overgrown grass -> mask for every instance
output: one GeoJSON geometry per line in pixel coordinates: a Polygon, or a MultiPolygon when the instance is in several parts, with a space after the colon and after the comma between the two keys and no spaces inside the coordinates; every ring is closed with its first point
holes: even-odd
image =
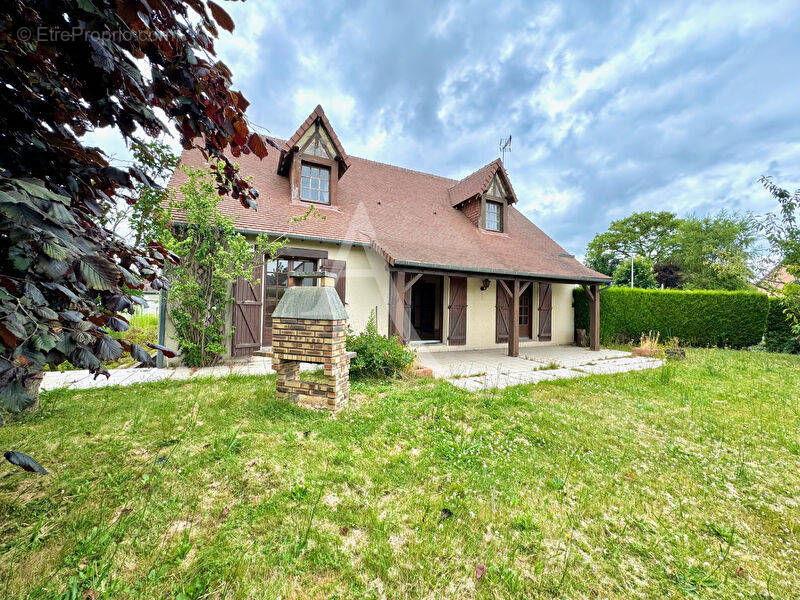
{"type": "Polygon", "coordinates": [[[135,387],[45,394],[40,415],[0,429],[0,448],[30,453],[51,472],[45,477],[15,472],[6,464],[0,486],[0,588],[9,597],[80,597],[92,589],[107,597],[180,598],[663,598],[787,598],[800,596],[800,440],[799,357],[718,350],[689,350],[688,360],[654,371],[591,377],[471,394],[443,382],[354,383],[352,405],[334,418],[275,401],[273,378],[246,377],[159,383],[135,387]]]}

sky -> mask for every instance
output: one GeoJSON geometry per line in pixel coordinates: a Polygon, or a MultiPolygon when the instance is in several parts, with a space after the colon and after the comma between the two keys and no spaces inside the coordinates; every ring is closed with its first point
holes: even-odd
{"type": "MultiPolygon", "coordinates": [[[[765,173],[787,188],[800,186],[800,35],[800,0],[744,2],[605,2],[516,2],[369,2],[248,0],[244,3],[220,2],[238,24],[233,34],[222,31],[217,44],[218,55],[234,72],[234,84],[252,102],[247,116],[265,132],[284,138],[290,136],[318,103],[322,105],[348,154],[459,179],[499,156],[499,139],[513,135],[512,150],[504,159],[523,213],[570,252],[582,257],[587,242],[612,222],[635,211],[662,210],[701,215],[722,210],[762,213],[776,207],[757,180],[765,173]]],[[[96,132],[91,139],[119,158],[126,152],[112,132],[96,132]]]]}

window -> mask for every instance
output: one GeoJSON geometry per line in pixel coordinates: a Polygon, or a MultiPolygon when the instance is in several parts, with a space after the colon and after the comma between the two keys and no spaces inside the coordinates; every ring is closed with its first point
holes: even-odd
{"type": "Polygon", "coordinates": [[[485,207],[485,229],[498,232],[502,231],[502,204],[497,202],[487,201],[485,207]]]}
{"type": "Polygon", "coordinates": [[[326,204],[330,204],[329,190],[330,178],[330,168],[303,163],[301,167],[301,189],[300,196],[302,200],[326,204]]]}

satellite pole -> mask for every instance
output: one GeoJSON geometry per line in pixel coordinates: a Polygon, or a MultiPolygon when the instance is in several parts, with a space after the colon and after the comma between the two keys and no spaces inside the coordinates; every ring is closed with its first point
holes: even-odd
{"type": "Polygon", "coordinates": [[[501,158],[503,162],[505,162],[504,158],[506,152],[511,152],[512,148],[511,149],[512,141],[512,136],[510,133],[509,136],[500,140],[500,146],[499,144],[501,154],[501,158]]]}

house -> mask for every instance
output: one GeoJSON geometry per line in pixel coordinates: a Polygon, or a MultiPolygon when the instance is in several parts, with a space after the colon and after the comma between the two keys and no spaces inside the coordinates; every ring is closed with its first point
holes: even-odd
{"type": "Polygon", "coordinates": [[[780,296],[784,287],[788,284],[797,281],[797,278],[790,274],[786,266],[782,263],[778,263],[757,283],[757,287],[771,296],[780,296]]]}
{"type": "MultiPolygon", "coordinates": [[[[350,327],[361,331],[374,313],[380,333],[399,335],[403,341],[437,349],[470,349],[508,346],[509,354],[516,357],[520,345],[565,344],[574,341],[572,288],[580,283],[594,299],[590,346],[598,349],[599,287],[611,278],[585,267],[516,209],[518,199],[500,158],[458,180],[349,156],[321,107],[317,107],[287,141],[273,139],[281,148],[261,160],[250,154],[236,158],[244,174],[251,176],[260,194],[258,211],[249,210],[227,197],[220,206],[235,219],[240,232],[253,236],[262,232],[289,238],[287,245],[256,268],[257,283],[238,281],[234,289],[232,356],[244,356],[272,344],[272,314],[288,284],[290,271],[326,270],[337,273],[337,289],[347,309],[350,327]],[[292,221],[313,206],[316,214],[301,222],[292,221]]],[[[205,161],[198,150],[188,150],[181,157],[182,162],[198,167],[205,161]]],[[[186,179],[179,168],[169,186],[178,188],[186,179]]]]}

